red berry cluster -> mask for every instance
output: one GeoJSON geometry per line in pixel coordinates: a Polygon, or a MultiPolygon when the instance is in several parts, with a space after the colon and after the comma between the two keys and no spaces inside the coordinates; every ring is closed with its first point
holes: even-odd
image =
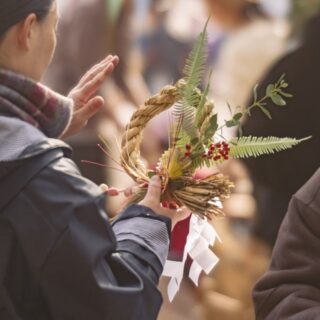
{"type": "MultiPolygon", "coordinates": [[[[210,144],[208,151],[202,154],[203,159],[204,158],[213,159],[214,161],[218,161],[222,159],[227,160],[229,159],[229,154],[230,148],[227,142],[223,141],[213,144],[215,143],[210,144]]],[[[190,144],[186,144],[185,147],[185,152],[184,156],[187,158],[188,156],[189,158],[192,153],[191,146],[190,144]]]]}
{"type": "Polygon", "coordinates": [[[203,157],[206,157],[211,160],[212,159],[215,161],[221,160],[223,158],[224,160],[228,160],[229,158],[229,153],[230,149],[228,143],[224,141],[223,142],[214,144],[212,143],[209,147],[208,152],[203,154],[203,157]]]}

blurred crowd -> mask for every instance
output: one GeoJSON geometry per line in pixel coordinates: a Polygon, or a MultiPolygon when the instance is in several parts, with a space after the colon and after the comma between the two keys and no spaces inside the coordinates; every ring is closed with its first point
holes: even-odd
{"type": "MultiPolygon", "coordinates": [[[[300,138],[312,135],[313,139],[301,146],[278,155],[247,161],[229,161],[221,167],[208,169],[222,171],[235,182],[234,193],[225,205],[226,218],[212,222],[223,240],[212,249],[221,258],[219,263],[209,276],[202,276],[198,289],[186,278],[179,293],[171,305],[167,301],[164,281],[161,285],[165,301],[159,319],[230,319],[254,319],[251,298],[251,291],[254,284],[268,266],[271,250],[291,196],[316,170],[320,162],[320,135],[318,121],[320,114],[317,96],[319,89],[320,34],[318,10],[320,1],[302,0],[100,0],[60,0],[59,44],[54,60],[46,76],[45,82],[59,93],[67,94],[85,71],[109,53],[116,54],[120,57],[120,63],[113,75],[104,85],[100,93],[106,100],[105,108],[91,121],[83,132],[68,141],[73,146],[75,159],[83,174],[99,184],[103,182],[121,189],[133,183],[117,164],[122,133],[134,110],[151,95],[159,91],[164,85],[174,83],[181,78],[185,59],[210,14],[207,71],[213,70],[209,95],[213,100],[221,122],[231,117],[228,105],[234,110],[248,105],[252,98],[252,90],[256,83],[261,84],[258,91],[262,95],[268,83],[274,83],[284,72],[289,83],[288,91],[294,94],[287,107],[281,109],[270,106],[273,121],[254,115],[242,124],[245,135],[258,135],[290,136],[300,138]],[[100,141],[99,135],[107,142],[110,156],[106,156],[97,146],[100,141]],[[83,164],[80,160],[88,160],[106,165],[105,167],[83,164]]],[[[161,154],[167,146],[169,115],[164,113],[152,120],[145,129],[141,152],[146,165],[151,168],[155,166],[161,154]]],[[[107,211],[113,216],[122,202],[122,198],[107,200],[107,211]]],[[[225,137],[235,136],[237,132],[231,130],[223,132],[225,137]]]]}

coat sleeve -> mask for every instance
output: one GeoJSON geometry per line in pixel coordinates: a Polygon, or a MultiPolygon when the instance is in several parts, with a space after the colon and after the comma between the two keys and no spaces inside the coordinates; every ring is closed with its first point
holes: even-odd
{"type": "Polygon", "coordinates": [[[162,254],[158,249],[147,245],[143,245],[143,241],[148,241],[148,235],[140,234],[140,238],[134,239],[138,230],[136,225],[132,225],[132,220],[140,219],[141,227],[144,225],[146,229],[153,225],[153,231],[159,234],[158,238],[163,254],[168,251],[168,234],[166,222],[158,218],[151,210],[138,206],[130,207],[123,213],[127,216],[121,228],[128,232],[127,239],[117,243],[111,228],[107,224],[104,213],[100,206],[93,202],[84,207],[78,209],[75,217],[61,236],[55,247],[50,254],[44,266],[42,275],[43,279],[42,285],[46,300],[53,315],[53,319],[125,319],[156,319],[162,300],[157,288],[157,283],[162,270],[162,262],[158,256],[162,254]],[[139,218],[131,218],[130,215],[137,215],[139,211],[139,218]],[[129,224],[131,230],[126,229],[125,224],[129,224]],[[144,216],[147,211],[152,218],[144,216]]]}
{"type": "Polygon", "coordinates": [[[36,314],[38,319],[64,320],[68,319],[89,320],[115,319],[120,320],[149,320],[156,319],[162,300],[157,284],[168,252],[171,226],[170,219],[156,214],[149,208],[137,205],[130,206],[123,212],[111,227],[105,209],[105,196],[95,184],[80,175],[78,170],[70,159],[61,158],[44,169],[33,179],[28,184],[6,210],[6,217],[14,232],[17,243],[14,255],[20,258],[12,260],[12,265],[20,266],[12,270],[9,277],[12,281],[8,285],[12,299],[36,314]],[[39,309],[50,316],[38,316],[39,309]]]}
{"type": "Polygon", "coordinates": [[[287,214],[279,232],[278,237],[273,253],[271,265],[269,270],[261,279],[256,286],[253,294],[256,312],[256,319],[267,319],[271,320],[276,319],[288,319],[297,320],[318,318],[320,313],[320,279],[319,275],[320,265],[320,176],[320,170],[318,170],[305,186],[300,189],[291,200],[287,214]]]}
{"type": "MultiPolygon", "coordinates": [[[[147,320],[156,319],[162,300],[161,295],[157,288],[158,281],[168,252],[171,223],[169,219],[156,214],[149,208],[138,205],[132,205],[123,212],[111,227],[105,209],[104,196],[98,187],[78,174],[72,163],[67,160],[63,160],[43,172],[26,190],[25,196],[33,200],[33,218],[33,225],[38,222],[38,230],[48,230],[41,237],[45,239],[51,231],[55,241],[41,265],[41,271],[36,270],[43,297],[52,319],[57,320],[67,319],[88,320],[114,319],[121,320],[147,320]],[[39,190],[46,190],[39,199],[39,190]],[[34,200],[38,194],[38,201],[34,200]]],[[[35,246],[42,247],[41,243],[33,242],[24,250],[31,255],[35,246]]],[[[24,233],[27,228],[25,223],[21,228],[24,233]]]]}

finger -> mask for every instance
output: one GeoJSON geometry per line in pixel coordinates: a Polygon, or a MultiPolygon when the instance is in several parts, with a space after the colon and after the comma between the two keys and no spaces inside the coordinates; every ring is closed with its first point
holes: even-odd
{"type": "Polygon", "coordinates": [[[86,73],[85,77],[82,78],[77,86],[80,90],[87,82],[91,80],[99,73],[106,69],[111,62],[115,68],[118,65],[119,61],[119,57],[117,56],[108,56],[107,58],[100,63],[95,66],[86,73]]]}
{"type": "Polygon", "coordinates": [[[120,60],[118,56],[113,56],[112,61],[113,65],[116,66],[117,66],[120,60]]]}
{"type": "Polygon", "coordinates": [[[104,184],[102,184],[101,183],[100,188],[103,192],[107,192],[109,189],[108,185],[104,184]]]}
{"type": "Polygon", "coordinates": [[[113,187],[109,187],[109,186],[105,184],[101,184],[100,187],[101,190],[105,193],[110,196],[118,196],[120,193],[118,189],[113,187]]]}
{"type": "Polygon", "coordinates": [[[89,100],[83,109],[87,109],[88,113],[95,112],[101,108],[104,104],[104,100],[103,97],[99,96],[95,96],[95,97],[89,100]]]}
{"type": "Polygon", "coordinates": [[[115,58],[111,55],[108,55],[106,58],[88,70],[80,80],[77,86],[78,87],[82,87],[85,83],[86,82],[90,80],[98,73],[110,63],[115,58]]]}
{"type": "Polygon", "coordinates": [[[81,90],[81,98],[79,98],[83,101],[85,101],[95,93],[108,76],[112,73],[114,69],[114,65],[110,62],[107,67],[99,73],[92,79],[85,84],[81,90]]]}
{"type": "Polygon", "coordinates": [[[92,79],[97,73],[98,72],[103,69],[106,65],[112,61],[113,57],[114,56],[109,55],[108,57],[99,63],[94,66],[85,73],[80,80],[77,86],[77,87],[81,87],[82,86],[88,81],[92,79]]]}
{"type": "Polygon", "coordinates": [[[124,190],[124,194],[126,197],[130,197],[133,193],[133,192],[132,188],[127,188],[124,190]]]}
{"type": "Polygon", "coordinates": [[[107,192],[108,195],[111,196],[118,196],[119,194],[119,190],[113,187],[110,187],[107,192]]]}
{"type": "Polygon", "coordinates": [[[104,99],[100,96],[96,96],[87,102],[83,107],[79,109],[75,112],[75,116],[82,122],[86,122],[100,110],[104,104],[104,99]]]}
{"type": "Polygon", "coordinates": [[[159,177],[160,176],[154,175],[150,180],[150,181],[145,198],[144,198],[143,202],[154,203],[159,205],[160,204],[161,190],[161,181],[159,177]]]}

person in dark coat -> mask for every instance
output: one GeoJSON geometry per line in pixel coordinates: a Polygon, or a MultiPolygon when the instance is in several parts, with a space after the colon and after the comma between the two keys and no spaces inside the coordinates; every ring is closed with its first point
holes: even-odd
{"type": "Polygon", "coordinates": [[[281,226],[277,240],[273,251],[272,260],[270,268],[257,284],[253,293],[256,315],[257,320],[291,319],[296,320],[319,319],[320,315],[320,279],[319,275],[320,263],[320,169],[318,169],[308,182],[293,196],[284,220],[281,226]]]}
{"type": "Polygon", "coordinates": [[[64,320],[68,319],[87,320],[144,320],[156,319],[162,300],[157,286],[168,252],[171,226],[177,218],[176,211],[164,209],[160,206],[161,183],[156,176],[150,182],[147,196],[140,204],[128,206],[110,226],[104,207],[104,194],[98,186],[81,176],[70,156],[70,147],[58,139],[77,132],[103,104],[103,98],[94,96],[97,89],[118,63],[118,57],[109,56],[86,73],[67,98],[52,91],[38,82],[50,61],[55,47],[56,38],[57,10],[55,0],[1,0],[0,5],[0,224],[0,320],[64,320]]]}
{"type": "Polygon", "coordinates": [[[312,136],[310,140],[306,141],[295,148],[271,156],[267,156],[256,159],[249,159],[244,161],[249,170],[254,186],[254,193],[257,203],[257,217],[254,228],[254,235],[273,246],[287,207],[291,197],[317,168],[320,162],[320,127],[319,123],[320,113],[319,93],[320,89],[319,75],[320,71],[320,14],[309,21],[299,44],[276,63],[262,81],[258,95],[262,97],[268,84],[276,82],[283,73],[289,86],[287,91],[293,94],[293,98],[288,99],[286,107],[278,107],[271,104],[267,106],[273,116],[271,121],[264,114],[257,112],[249,117],[243,128],[243,135],[263,136],[294,137],[300,138],[312,136]]]}

